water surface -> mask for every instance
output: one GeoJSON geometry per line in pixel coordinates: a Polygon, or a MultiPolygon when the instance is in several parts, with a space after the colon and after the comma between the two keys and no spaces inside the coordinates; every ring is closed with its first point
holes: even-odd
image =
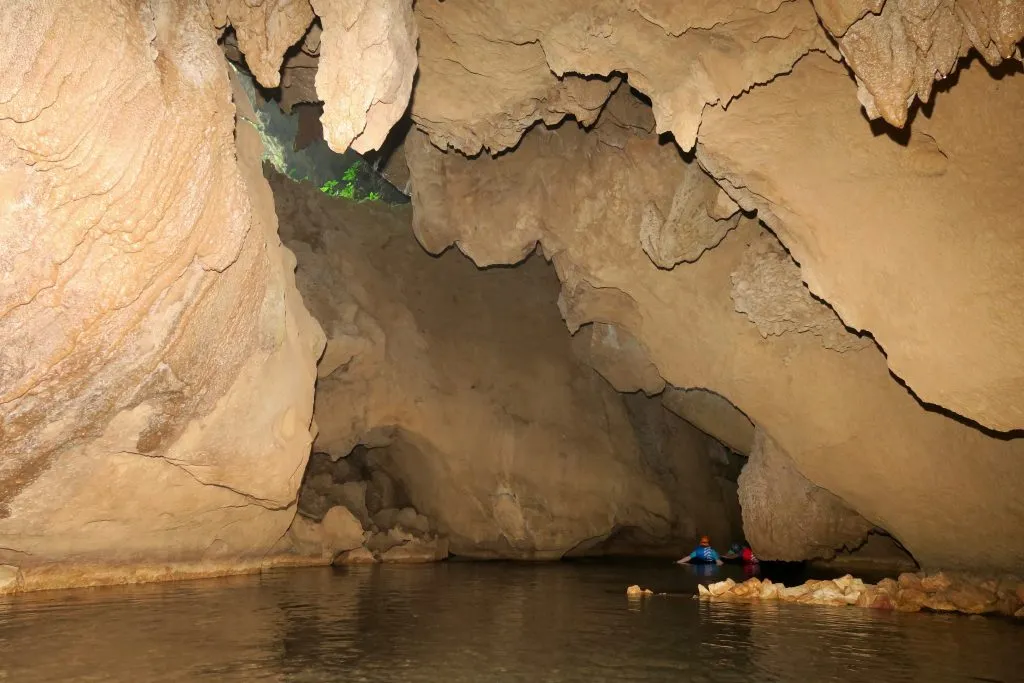
{"type": "Polygon", "coordinates": [[[744,576],[740,567],[725,567],[713,578],[670,563],[576,563],[534,564],[449,562],[435,565],[283,570],[256,576],[142,586],[61,591],[0,598],[0,680],[33,683],[40,681],[209,681],[484,682],[703,681],[1024,681],[1024,628],[1009,620],[951,615],[889,613],[849,608],[810,607],[772,603],[753,605],[707,604],[690,599],[697,582],[744,576]],[[631,582],[681,595],[629,602],[623,592],[631,582]]]}

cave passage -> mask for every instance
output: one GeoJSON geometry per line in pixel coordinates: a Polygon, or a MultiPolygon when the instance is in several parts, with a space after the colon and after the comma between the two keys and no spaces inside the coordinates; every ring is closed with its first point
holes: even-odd
{"type": "Polygon", "coordinates": [[[1019,680],[1024,604],[1024,195],[1023,2],[789,0],[492,3],[469,0],[102,0],[0,2],[0,527],[0,681],[590,681],[1019,680]],[[700,542],[730,556],[724,562],[680,563],[700,542]]]}

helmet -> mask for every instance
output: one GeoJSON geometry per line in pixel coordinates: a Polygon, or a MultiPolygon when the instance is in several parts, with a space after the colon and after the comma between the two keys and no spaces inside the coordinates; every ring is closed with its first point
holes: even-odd
{"type": "Polygon", "coordinates": [[[708,536],[706,535],[702,535],[700,539],[700,545],[703,546],[710,546],[710,541],[708,536]]]}

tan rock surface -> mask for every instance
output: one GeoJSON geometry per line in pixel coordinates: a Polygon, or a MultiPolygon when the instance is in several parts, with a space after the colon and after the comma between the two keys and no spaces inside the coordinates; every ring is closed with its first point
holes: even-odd
{"type": "Polygon", "coordinates": [[[753,446],[755,429],[750,420],[728,400],[713,392],[702,389],[680,389],[669,386],[662,395],[662,402],[665,407],[738,453],[749,455],[753,446]]]}
{"type": "Polygon", "coordinates": [[[742,510],[744,535],[760,559],[791,561],[833,557],[837,549],[860,546],[873,525],[848,507],[832,493],[811,483],[797,469],[789,456],[762,431],[758,429],[748,463],[739,476],[739,499],[742,510]]]}
{"type": "Polygon", "coordinates": [[[357,152],[363,153],[380,147],[391,128],[405,112],[409,101],[413,79],[417,69],[417,30],[412,11],[412,0],[311,0],[323,27],[319,48],[319,65],[316,77],[316,93],[324,103],[323,126],[325,139],[334,151],[343,152],[350,146],[357,152]]]}
{"type": "Polygon", "coordinates": [[[234,30],[239,50],[245,55],[247,65],[260,84],[268,88],[275,88],[280,84],[281,66],[286,51],[303,37],[315,17],[309,0],[207,0],[215,27],[222,28],[230,25],[234,30]]]}
{"type": "MultiPolygon", "coordinates": [[[[556,558],[579,546],[592,550],[623,528],[669,552],[677,552],[704,523],[728,526],[708,496],[721,497],[709,467],[673,486],[673,496],[691,498],[687,508],[675,504],[664,489],[669,484],[648,466],[621,396],[576,357],[556,306],[557,281],[547,264],[535,257],[518,268],[481,272],[457,252],[432,260],[410,236],[408,211],[333,200],[312,188],[277,179],[274,183],[284,238],[299,256],[297,276],[308,305],[324,326],[330,342],[347,343],[359,351],[319,380],[316,405],[317,449],[344,457],[361,439],[390,430],[367,454],[408,494],[409,502],[449,540],[452,553],[473,557],[556,558]]],[[[692,440],[679,447],[662,446],[676,457],[705,461],[705,436],[692,429],[692,440]]],[[[402,510],[378,514],[367,492],[367,504],[378,526],[396,524],[402,510]]],[[[653,408],[674,419],[652,399],[653,408]]],[[[384,508],[402,507],[394,498],[384,508]]]]}
{"type": "Polygon", "coordinates": [[[883,117],[893,125],[903,126],[907,119],[907,112],[916,98],[926,103],[932,98],[933,84],[957,70],[958,61],[974,49],[991,65],[997,65],[1005,59],[1020,55],[1017,44],[1024,35],[1024,4],[1011,0],[975,0],[968,2],[953,0],[812,0],[825,26],[835,37],[844,58],[856,75],[859,87],[858,97],[871,118],[883,117]]]}
{"type": "Polygon", "coordinates": [[[705,105],[725,104],[755,84],[768,82],[811,50],[833,51],[810,3],[798,0],[742,0],[686,6],[672,0],[604,0],[600,2],[522,2],[467,0],[456,3],[425,0],[415,7],[421,29],[420,76],[412,114],[438,147],[450,146],[472,155],[484,148],[494,153],[513,146],[527,128],[540,119],[551,126],[568,114],[589,125],[615,84],[592,78],[625,73],[631,84],[652,98],[659,131],[671,131],[683,149],[692,149],[705,105]]]}
{"type": "Polygon", "coordinates": [[[303,307],[294,286],[291,255],[278,244],[271,194],[261,174],[256,133],[240,127],[237,142],[228,73],[207,11],[191,3],[162,3],[155,11],[125,12],[118,1],[64,3],[18,2],[0,7],[6,47],[0,55],[0,318],[0,560],[20,565],[27,587],[125,580],[125,566],[138,568],[136,580],[175,574],[165,563],[205,563],[206,574],[260,560],[287,528],[308,448],[314,366],[323,336],[303,307]]]}
{"type": "Polygon", "coordinates": [[[832,305],[848,326],[868,330],[885,350],[890,368],[925,402],[937,404],[994,429],[1009,430],[1024,427],[1024,323],[1024,272],[1018,266],[1024,258],[1024,201],[1017,189],[1024,181],[1024,139],[1012,118],[999,113],[1024,106],[1024,78],[1018,75],[994,80],[978,64],[961,72],[957,86],[939,96],[930,117],[917,116],[906,146],[871,132],[861,116],[841,103],[851,86],[846,70],[823,57],[808,57],[789,75],[737,101],[726,113],[709,112],[702,127],[698,158],[748,208],[756,208],[793,254],[810,289],[832,305]]]}
{"type": "MultiPolygon", "coordinates": [[[[617,146],[601,143],[601,121],[591,136],[569,123],[555,130],[533,129],[512,154],[471,160],[434,149],[423,136],[408,138],[405,150],[413,176],[414,228],[427,250],[437,253],[454,243],[479,264],[517,262],[539,241],[555,265],[564,286],[559,305],[571,330],[593,320],[615,325],[635,336],[665,380],[675,386],[707,388],[728,399],[774,440],[808,481],[835,494],[862,517],[892,533],[924,566],[975,565],[971,548],[983,544],[992,567],[1015,568],[1024,563],[1024,509],[1014,491],[1024,483],[1021,441],[992,438],[943,415],[927,411],[889,375],[885,357],[874,347],[837,351],[825,347],[820,336],[792,331],[764,339],[750,319],[734,310],[731,276],[741,268],[746,253],[772,237],[746,220],[696,262],[658,270],[639,246],[639,228],[648,201],[668,207],[684,171],[677,152],[634,128],[617,146]]],[[[731,105],[729,112],[759,94],[760,90],[731,105]]]]}

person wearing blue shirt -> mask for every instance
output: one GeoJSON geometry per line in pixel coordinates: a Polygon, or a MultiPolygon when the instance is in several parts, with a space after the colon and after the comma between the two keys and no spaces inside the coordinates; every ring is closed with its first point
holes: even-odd
{"type": "Polygon", "coordinates": [[[711,564],[722,565],[723,563],[719,555],[711,546],[709,538],[706,535],[701,537],[699,545],[687,556],[677,561],[678,564],[686,564],[690,563],[701,564],[711,564]]]}

